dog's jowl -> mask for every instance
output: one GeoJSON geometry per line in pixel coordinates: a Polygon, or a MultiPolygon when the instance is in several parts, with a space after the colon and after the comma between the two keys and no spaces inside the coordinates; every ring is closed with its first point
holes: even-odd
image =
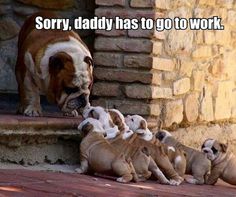
{"type": "Polygon", "coordinates": [[[40,16],[43,18],[57,18],[57,16],[50,12],[40,12],[33,15],[26,20],[19,34],[17,63],[15,68],[19,94],[20,96],[20,103],[18,111],[20,113],[29,116],[40,116],[42,113],[40,103],[40,94],[45,94],[48,100],[53,103],[56,103],[65,115],[72,115],[76,116],[80,110],[89,104],[89,96],[92,82],[93,62],[91,55],[88,49],[77,34],[73,31],[53,30],[37,30],[35,27],[35,17],[40,16]]]}

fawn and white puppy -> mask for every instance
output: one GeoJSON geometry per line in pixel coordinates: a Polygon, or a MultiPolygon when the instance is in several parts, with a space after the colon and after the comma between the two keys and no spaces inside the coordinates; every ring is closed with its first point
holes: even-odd
{"type": "Polygon", "coordinates": [[[186,169],[186,174],[189,174],[193,176],[193,178],[188,178],[184,179],[189,183],[194,184],[204,184],[206,179],[209,174],[211,165],[210,162],[205,155],[201,152],[190,147],[186,146],[182,144],[173,137],[168,131],[164,130],[160,130],[156,135],[157,139],[158,139],[162,142],[170,146],[184,150],[186,157],[187,164],[186,169]]]}
{"type": "Polygon", "coordinates": [[[112,173],[120,177],[116,179],[119,182],[125,183],[131,181],[132,179],[137,180],[137,176],[131,162],[126,160],[124,155],[116,151],[109,143],[104,137],[105,131],[102,126],[100,122],[96,119],[88,118],[81,123],[78,128],[80,131],[83,137],[82,141],[80,145],[80,150],[81,162],[80,167],[75,170],[79,173],[86,173],[89,168],[98,173],[106,174],[107,173],[112,173]]]}
{"type": "MultiPolygon", "coordinates": [[[[137,133],[139,137],[154,144],[159,144],[160,146],[160,141],[154,136],[152,132],[148,129],[147,122],[144,118],[138,115],[131,115],[133,116],[128,115],[125,119],[126,124],[128,125],[130,129],[137,133]]],[[[164,151],[167,155],[175,170],[181,177],[183,177],[185,173],[186,169],[186,160],[184,151],[162,143],[161,145],[163,146],[164,151]]]]}
{"type": "Polygon", "coordinates": [[[209,184],[213,185],[217,182],[218,178],[219,178],[230,184],[235,185],[236,185],[236,158],[234,154],[229,151],[228,150],[228,145],[222,143],[216,140],[212,139],[206,139],[202,146],[202,150],[205,154],[210,161],[211,159],[211,163],[212,165],[210,174],[208,177],[205,184],[209,184]]]}
{"type": "MultiPolygon", "coordinates": [[[[109,130],[107,139],[108,139],[110,144],[119,152],[124,154],[127,158],[131,158],[134,168],[138,176],[138,180],[141,181],[147,180],[151,175],[153,173],[160,182],[164,184],[169,184],[169,182],[158,167],[154,161],[150,155],[149,157],[149,152],[145,146],[134,146],[131,141],[126,140],[124,139],[130,138],[133,134],[133,132],[126,126],[119,124],[121,133],[117,132],[113,129],[114,133],[111,133],[111,129],[106,126],[107,125],[113,125],[109,123],[110,121],[110,113],[106,112],[103,108],[99,107],[90,107],[90,109],[86,109],[84,113],[84,118],[90,117],[97,118],[98,121],[102,120],[101,123],[104,129],[106,127],[105,131],[109,130]]],[[[116,113],[120,113],[119,111],[114,109],[115,110],[109,110],[114,121],[117,123],[120,121],[124,121],[124,117],[120,119],[120,118],[115,115],[116,113]]]]}
{"type": "MultiPolygon", "coordinates": [[[[164,174],[170,179],[169,184],[174,185],[178,185],[183,181],[182,177],[179,176],[173,168],[166,154],[165,154],[162,146],[151,144],[151,143],[139,138],[138,136],[131,131],[130,130],[127,125],[123,125],[126,124],[123,116],[120,112],[116,113],[119,110],[109,109],[109,113],[99,113],[98,112],[99,116],[103,116],[103,119],[109,119],[108,117],[104,118],[105,116],[109,116],[114,120],[113,123],[116,123],[120,131],[123,131],[122,135],[124,140],[125,139],[131,144],[138,147],[146,147],[152,158],[157,166],[158,167],[162,170],[163,170],[164,174]],[[124,136],[127,135],[126,139],[124,136]]],[[[168,182],[166,182],[166,179],[161,178],[163,173],[161,171],[157,173],[156,172],[156,176],[162,181],[162,183],[168,184],[168,182]]],[[[96,110],[97,107],[93,107],[93,111],[96,110]]],[[[100,108],[102,107],[98,107],[98,109],[100,108]]],[[[155,176],[155,172],[153,173],[155,176]]]]}

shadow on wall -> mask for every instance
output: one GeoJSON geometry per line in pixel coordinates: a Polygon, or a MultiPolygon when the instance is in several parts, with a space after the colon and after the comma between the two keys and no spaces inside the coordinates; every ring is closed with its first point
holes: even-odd
{"type": "MultiPolygon", "coordinates": [[[[38,11],[46,10],[50,10],[54,11],[59,15],[65,18],[74,19],[79,16],[83,16],[85,18],[89,18],[93,17],[95,8],[95,0],[65,0],[61,1],[55,0],[49,0],[45,1],[39,0],[5,0],[0,2],[0,93],[17,93],[17,86],[15,78],[14,69],[16,60],[17,52],[17,38],[20,28],[23,24],[25,19],[30,15],[38,11]]],[[[93,52],[94,35],[94,31],[90,30],[79,30],[75,31],[80,35],[82,39],[88,46],[91,52],[93,52]]]]}

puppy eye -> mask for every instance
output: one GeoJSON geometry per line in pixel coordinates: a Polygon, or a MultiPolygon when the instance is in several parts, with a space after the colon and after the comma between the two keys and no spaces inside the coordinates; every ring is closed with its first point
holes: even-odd
{"type": "Polygon", "coordinates": [[[132,123],[134,120],[132,117],[131,119],[132,123]]]}
{"type": "Polygon", "coordinates": [[[75,93],[79,91],[79,88],[77,87],[72,87],[74,88],[68,87],[64,87],[64,89],[65,93],[69,95],[70,94],[75,93]]]}
{"type": "Polygon", "coordinates": [[[214,152],[212,153],[215,154],[219,151],[214,147],[213,147],[210,149],[214,152]]]}

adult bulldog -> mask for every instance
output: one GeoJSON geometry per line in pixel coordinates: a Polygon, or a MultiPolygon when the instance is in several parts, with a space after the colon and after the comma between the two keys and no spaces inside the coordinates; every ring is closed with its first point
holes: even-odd
{"type": "Polygon", "coordinates": [[[20,101],[18,112],[27,116],[40,116],[42,112],[40,104],[40,94],[45,94],[49,102],[56,103],[65,115],[70,115],[77,116],[79,109],[89,105],[89,95],[93,79],[92,75],[93,71],[93,61],[90,53],[88,49],[77,34],[73,31],[51,30],[37,30],[35,27],[35,18],[40,15],[44,18],[57,18],[57,16],[50,12],[40,12],[34,14],[26,20],[19,34],[18,47],[18,55],[15,69],[20,101]]]}

